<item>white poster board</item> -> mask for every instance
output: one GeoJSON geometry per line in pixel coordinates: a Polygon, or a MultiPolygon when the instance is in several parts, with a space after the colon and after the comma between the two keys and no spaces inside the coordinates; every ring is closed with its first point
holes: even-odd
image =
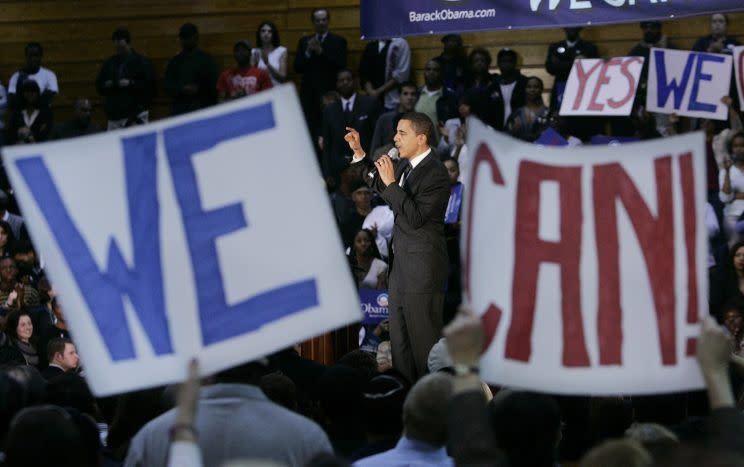
{"type": "Polygon", "coordinates": [[[528,145],[490,129],[470,118],[468,140],[470,160],[465,176],[466,190],[463,218],[463,288],[474,311],[483,317],[488,342],[481,363],[481,374],[488,383],[553,393],[580,394],[645,394],[701,388],[704,384],[694,355],[700,317],[707,314],[707,236],[704,222],[706,191],[703,134],[697,133],[650,142],[611,147],[575,147],[568,149],[528,145]]]}
{"type": "Polygon", "coordinates": [[[565,116],[588,115],[617,116],[627,116],[631,113],[639,84],[644,61],[644,57],[617,57],[608,60],[596,59],[579,59],[575,60],[568,79],[560,110],[560,115],[565,116]]]}
{"type": "Polygon", "coordinates": [[[647,111],[691,117],[724,120],[728,119],[728,107],[720,100],[729,93],[732,71],[732,56],[728,55],[652,48],[650,54],[647,90],[647,111]]]}
{"type": "Polygon", "coordinates": [[[740,108],[744,108],[744,46],[734,47],[733,56],[733,61],[735,74],[736,86],[738,93],[740,104],[740,108]]]}
{"type": "Polygon", "coordinates": [[[99,396],[184,380],[187,360],[198,355],[202,374],[209,374],[265,355],[321,333],[361,319],[358,300],[293,86],[285,86],[203,111],[121,131],[40,145],[5,148],[5,165],[32,236],[59,295],[91,388],[99,396]]]}

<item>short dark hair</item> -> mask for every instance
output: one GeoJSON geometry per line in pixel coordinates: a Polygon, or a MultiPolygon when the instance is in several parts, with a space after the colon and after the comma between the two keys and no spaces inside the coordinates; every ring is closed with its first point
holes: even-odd
{"type": "Polygon", "coordinates": [[[459,164],[458,160],[452,157],[447,157],[441,162],[445,163],[446,162],[450,162],[454,163],[457,168],[459,169],[459,164]]]}
{"type": "Polygon", "coordinates": [[[311,21],[314,21],[315,13],[319,11],[325,11],[327,15],[327,19],[330,20],[331,15],[330,14],[330,10],[326,7],[317,7],[311,11],[311,16],[310,14],[311,21]]]}
{"type": "Polygon", "coordinates": [[[640,23],[640,27],[642,28],[650,26],[656,26],[660,28],[662,27],[662,23],[659,21],[641,21],[640,23]]]}
{"type": "Polygon", "coordinates": [[[525,82],[525,84],[532,80],[536,80],[540,84],[541,88],[545,88],[543,80],[539,77],[535,76],[529,76],[525,82]]]}
{"type": "Polygon", "coordinates": [[[24,50],[24,54],[28,53],[29,49],[33,48],[37,48],[39,51],[40,55],[43,55],[43,48],[40,42],[30,42],[25,45],[24,50]]]}
{"type": "Polygon", "coordinates": [[[419,112],[410,112],[401,116],[400,120],[406,120],[410,121],[413,128],[417,135],[422,134],[426,136],[428,145],[431,146],[434,144],[434,125],[431,120],[426,114],[419,112]]]}
{"type": "Polygon", "coordinates": [[[347,73],[351,74],[352,78],[354,78],[354,74],[352,70],[348,68],[342,68],[337,71],[336,75],[337,79],[338,77],[341,73],[347,73]]]}
{"type": "Polygon", "coordinates": [[[267,25],[271,28],[272,38],[271,42],[274,47],[278,47],[280,44],[280,38],[278,29],[275,24],[271,21],[263,21],[258,27],[256,33],[256,47],[261,47],[262,45],[260,34],[262,28],[267,25]]]}
{"type": "Polygon", "coordinates": [[[418,85],[413,81],[411,80],[407,80],[400,83],[399,83],[397,88],[399,93],[402,92],[403,88],[410,87],[414,88],[418,94],[418,85]]]}
{"type": "Polygon", "coordinates": [[[239,40],[234,44],[233,48],[233,52],[235,52],[238,48],[243,47],[247,49],[249,52],[252,48],[250,42],[247,40],[239,40]]]}
{"type": "Polygon", "coordinates": [[[127,45],[131,43],[131,36],[129,31],[125,28],[117,28],[112,34],[112,41],[117,41],[122,39],[126,41],[127,45]]]}
{"type": "Polygon", "coordinates": [[[196,25],[192,23],[185,23],[180,27],[178,36],[181,38],[191,38],[199,35],[198,29],[196,25]]]}
{"type": "Polygon", "coordinates": [[[71,340],[67,338],[54,338],[49,341],[46,348],[47,356],[50,363],[53,359],[56,353],[64,354],[64,351],[67,344],[73,344],[71,340]]]}
{"type": "Polygon", "coordinates": [[[730,136],[730,137],[727,142],[727,151],[730,156],[731,154],[734,140],[738,138],[744,138],[744,133],[743,131],[739,131],[730,136]]]}
{"type": "Polygon", "coordinates": [[[35,255],[35,250],[32,244],[29,240],[24,239],[17,242],[14,250],[14,254],[19,253],[23,254],[26,253],[34,253],[35,255]]]}
{"type": "Polygon", "coordinates": [[[497,57],[497,61],[501,60],[501,59],[506,57],[508,56],[512,57],[516,62],[518,59],[518,55],[516,51],[510,48],[503,48],[498,52],[497,57]]]}

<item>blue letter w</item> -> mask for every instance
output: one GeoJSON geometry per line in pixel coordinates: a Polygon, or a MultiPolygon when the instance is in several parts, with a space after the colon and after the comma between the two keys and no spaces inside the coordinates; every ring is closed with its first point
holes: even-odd
{"type": "Polygon", "coordinates": [[[695,60],[695,54],[689,54],[683,73],[680,84],[674,79],[668,82],[666,73],[665,60],[665,54],[663,50],[655,50],[655,64],[657,71],[657,104],[660,108],[664,107],[671,93],[674,93],[674,109],[680,109],[681,105],[689,80],[693,64],[695,60]]]}
{"type": "Polygon", "coordinates": [[[100,271],[89,248],[68,212],[45,164],[40,156],[20,160],[15,163],[30,189],[54,236],[76,281],[113,360],[117,361],[137,358],[124,310],[123,295],[127,295],[156,354],[160,355],[172,353],[172,345],[165,311],[160,252],[159,207],[157,195],[156,133],[123,139],[126,186],[133,252],[133,269],[128,267],[119,248],[112,239],[108,251],[108,272],[100,271]]]}

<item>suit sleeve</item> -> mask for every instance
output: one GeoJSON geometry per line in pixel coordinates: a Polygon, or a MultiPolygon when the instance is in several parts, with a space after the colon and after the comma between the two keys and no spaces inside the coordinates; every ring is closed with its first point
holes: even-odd
{"type": "Polygon", "coordinates": [[[303,37],[299,40],[298,44],[294,62],[294,71],[297,73],[304,73],[306,69],[309,58],[306,55],[307,41],[307,37],[303,37]]]}
{"type": "Polygon", "coordinates": [[[367,185],[381,195],[386,189],[386,187],[377,174],[375,173],[374,177],[370,177],[368,174],[374,170],[374,164],[368,154],[365,157],[358,161],[354,162],[353,159],[351,165],[356,169],[361,170],[361,177],[367,185]]]}
{"type": "MultiPolygon", "coordinates": [[[[409,224],[414,228],[419,228],[424,225],[442,204],[446,204],[449,197],[449,186],[446,172],[436,170],[427,175],[432,178],[422,185],[422,191],[413,199],[396,183],[391,183],[380,193],[383,199],[388,203],[395,214],[404,216],[409,224]]],[[[429,157],[434,157],[433,152],[429,157]]]]}

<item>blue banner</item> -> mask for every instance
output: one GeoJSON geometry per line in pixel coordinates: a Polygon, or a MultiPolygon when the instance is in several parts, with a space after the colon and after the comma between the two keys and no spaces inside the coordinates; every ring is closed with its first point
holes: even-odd
{"type": "Polygon", "coordinates": [[[387,290],[381,290],[362,288],[359,291],[361,307],[364,316],[361,324],[370,325],[376,325],[388,318],[388,294],[387,290]]]}
{"type": "Polygon", "coordinates": [[[709,14],[717,12],[744,11],[744,2],[740,0],[709,0],[701,1],[679,0],[656,1],[650,0],[394,0],[361,0],[361,25],[362,39],[375,39],[414,35],[437,34],[506,29],[553,28],[670,19],[709,14]]]}

